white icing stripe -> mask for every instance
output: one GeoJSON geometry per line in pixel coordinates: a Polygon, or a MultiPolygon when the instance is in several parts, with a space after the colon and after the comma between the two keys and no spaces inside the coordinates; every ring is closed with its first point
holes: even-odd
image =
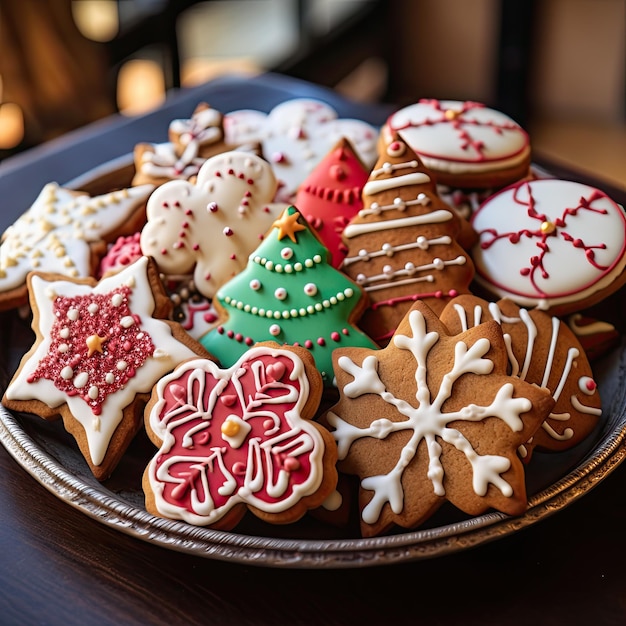
{"type": "Polygon", "coordinates": [[[399,197],[395,199],[393,204],[383,205],[379,205],[376,203],[372,203],[369,208],[364,208],[357,213],[361,217],[365,217],[369,215],[377,215],[385,211],[394,210],[404,211],[408,207],[419,205],[426,206],[431,203],[429,197],[423,193],[419,193],[415,200],[404,200],[399,197]]]}
{"type": "Polygon", "coordinates": [[[343,262],[344,266],[360,261],[368,261],[372,258],[383,256],[392,256],[397,252],[418,248],[426,251],[430,246],[439,244],[443,245],[451,243],[451,238],[447,236],[443,236],[438,238],[427,240],[420,238],[414,243],[395,246],[389,246],[373,252],[361,251],[366,253],[355,256],[345,258],[343,262]]]}
{"type": "MultiPolygon", "coordinates": [[[[374,290],[384,288],[383,286],[373,287],[366,286],[382,280],[388,280],[387,285],[392,284],[397,285],[406,283],[398,283],[392,280],[400,276],[411,276],[418,272],[429,270],[444,270],[446,266],[457,265],[464,265],[467,259],[463,256],[460,256],[455,259],[444,261],[440,259],[433,260],[433,263],[396,270],[391,270],[381,274],[373,275],[368,277],[360,275],[357,279],[358,284],[365,287],[366,290],[374,290]]],[[[428,275],[423,277],[417,277],[409,282],[424,282],[422,281],[432,282],[434,279],[432,275],[428,275]]]]}
{"type": "Polygon", "coordinates": [[[363,195],[373,195],[392,189],[403,186],[415,185],[429,183],[431,179],[428,175],[419,172],[417,173],[408,174],[377,181],[373,180],[366,183],[363,189],[363,195]]]}
{"type": "Polygon", "coordinates": [[[452,214],[448,211],[442,209],[428,214],[378,222],[364,224],[350,224],[344,229],[343,234],[348,239],[364,234],[386,230],[435,223],[439,223],[448,221],[452,218],[452,214]]]}
{"type": "Polygon", "coordinates": [[[582,413],[588,414],[590,415],[601,416],[602,412],[601,408],[590,407],[583,404],[580,401],[575,395],[571,395],[571,403],[574,408],[578,411],[582,413]]]}
{"type": "Polygon", "coordinates": [[[371,172],[371,177],[376,177],[383,174],[390,174],[395,171],[402,169],[413,169],[418,168],[419,164],[417,160],[413,160],[408,162],[396,164],[384,163],[382,167],[371,172]]]}

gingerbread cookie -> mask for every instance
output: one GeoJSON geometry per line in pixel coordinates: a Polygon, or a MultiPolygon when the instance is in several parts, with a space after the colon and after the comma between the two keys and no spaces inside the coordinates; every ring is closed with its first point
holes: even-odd
{"type": "MultiPolygon", "coordinates": [[[[225,152],[243,148],[226,142],[224,137],[223,114],[212,108],[206,103],[199,103],[189,119],[176,119],[171,121],[168,130],[168,142],[155,144],[147,143],[140,143],[135,146],[134,153],[135,173],[132,183],[134,185],[149,183],[160,185],[170,180],[188,180],[196,176],[203,163],[212,156],[225,152]]],[[[250,150],[260,150],[259,145],[249,147],[250,150]]]]}
{"type": "Polygon", "coordinates": [[[253,343],[270,340],[292,345],[299,344],[311,351],[327,387],[332,386],[332,350],[342,346],[360,346],[375,347],[374,342],[355,326],[366,304],[366,297],[358,285],[330,265],[328,252],[294,206],[284,211],[257,249],[251,254],[246,268],[219,289],[213,303],[219,314],[218,324],[199,340],[225,367],[231,366],[253,343]]]}
{"type": "Polygon", "coordinates": [[[143,481],[147,510],[155,515],[182,520],[195,525],[231,529],[238,523],[248,509],[264,521],[280,524],[294,522],[312,508],[320,506],[335,490],[337,482],[335,442],[326,429],[311,420],[319,404],[322,390],[321,379],[309,352],[302,348],[286,347],[271,342],[257,345],[246,352],[229,369],[221,369],[210,359],[195,359],[184,363],[157,383],[145,413],[146,430],[159,450],[146,469],[143,481]]]}
{"type": "Polygon", "coordinates": [[[465,295],[452,300],[441,314],[440,319],[452,333],[459,333],[489,320],[495,320],[501,326],[508,349],[509,365],[509,374],[550,391],[555,401],[555,406],[532,439],[520,446],[520,455],[524,461],[528,462],[534,449],[549,451],[563,451],[571,448],[586,438],[595,428],[601,413],[601,400],[588,359],[579,341],[566,324],[557,318],[536,309],[528,311],[507,300],[488,302],[475,296],[465,295]]]}
{"type": "Polygon", "coordinates": [[[71,279],[55,274],[29,273],[28,284],[36,340],[21,362],[3,397],[3,404],[9,409],[34,413],[50,420],[62,417],[66,430],[73,435],[94,476],[99,480],[105,480],[115,468],[130,442],[142,424],[141,414],[155,382],[182,361],[205,353],[179,326],[163,319],[169,314],[169,301],[163,292],[154,264],[144,257],[128,267],[97,282],[93,279],[71,279]]]}
{"type": "Polygon", "coordinates": [[[361,198],[362,190],[369,176],[369,168],[365,167],[354,150],[348,139],[342,138],[320,162],[300,186],[296,195],[296,205],[301,213],[314,228],[325,247],[329,250],[333,267],[339,268],[347,251],[341,239],[342,232],[350,219],[354,217],[363,206],[361,198]]]}
{"type": "Polygon", "coordinates": [[[280,199],[292,203],[298,188],[338,141],[345,137],[349,140],[367,169],[376,161],[376,145],[378,129],[360,120],[338,118],[337,112],[330,106],[318,100],[303,98],[295,98],[284,102],[273,108],[262,123],[262,115],[252,116],[249,110],[231,112],[225,115],[226,140],[231,143],[256,138],[261,145],[264,157],[271,163],[280,185],[280,199]]]}
{"type": "Polygon", "coordinates": [[[388,346],[380,351],[356,348],[338,349],[332,354],[340,401],[324,416],[338,445],[340,471],[360,476],[359,496],[361,531],[364,536],[380,535],[396,525],[411,529],[426,521],[446,500],[469,515],[477,515],[490,508],[512,515],[522,514],[527,508],[524,467],[517,455],[517,448],[532,436],[555,403],[549,392],[507,374],[507,354],[500,326],[494,321],[453,336],[427,305],[417,301],[398,328],[388,346]]]}
{"type": "Polygon", "coordinates": [[[388,340],[415,300],[423,300],[437,312],[441,311],[449,299],[461,293],[467,293],[473,276],[473,263],[458,241],[464,234],[463,219],[439,198],[433,179],[416,154],[398,135],[382,152],[363,189],[363,207],[345,228],[342,236],[348,252],[340,269],[364,288],[370,299],[370,305],[361,318],[360,326],[376,341],[382,344],[388,340]]]}
{"type": "Polygon", "coordinates": [[[4,232],[0,249],[0,310],[5,310],[26,304],[28,298],[27,294],[26,279],[28,272],[40,270],[62,274],[71,277],[87,277],[95,273],[99,256],[105,252],[107,243],[122,235],[140,230],[145,220],[145,207],[147,199],[154,187],[149,185],[119,190],[93,197],[85,193],[64,188],[55,183],[48,183],[42,190],[32,206],[4,232]]]}
{"type": "Polygon", "coordinates": [[[531,158],[529,137],[525,130],[508,116],[481,103],[466,101],[423,99],[392,114],[381,131],[381,136],[386,144],[385,135],[398,132],[419,156],[427,167],[435,174],[437,182],[457,188],[499,188],[526,177],[529,171],[531,158]]]}
{"type": "Polygon", "coordinates": [[[195,185],[187,181],[171,181],[158,187],[150,197],[147,207],[147,222],[141,233],[140,243],[143,254],[153,256],[164,275],[182,276],[192,273],[197,290],[208,298],[212,298],[217,288],[244,268],[248,257],[286,205],[273,202],[277,186],[277,181],[268,163],[260,157],[244,152],[232,151],[217,155],[207,160],[199,171],[195,185]]]}
{"type": "Polygon", "coordinates": [[[476,272],[476,282],[490,297],[508,298],[525,308],[537,307],[556,315],[563,315],[582,310],[600,301],[620,288],[626,281],[626,217],[622,208],[602,191],[582,183],[555,179],[539,179],[515,184],[490,197],[472,217],[472,224],[480,239],[472,251],[476,272]]]}

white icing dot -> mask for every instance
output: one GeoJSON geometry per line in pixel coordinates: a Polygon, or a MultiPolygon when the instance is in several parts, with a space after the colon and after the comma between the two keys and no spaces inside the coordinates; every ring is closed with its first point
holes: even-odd
{"type": "Polygon", "coordinates": [[[589,395],[593,395],[597,389],[597,385],[591,377],[587,376],[582,376],[579,380],[579,388],[584,394],[589,395]]]}
{"type": "Polygon", "coordinates": [[[70,334],[70,331],[68,327],[64,327],[59,331],[59,335],[62,339],[66,339],[69,338],[70,334]]]}
{"type": "Polygon", "coordinates": [[[68,310],[67,315],[68,319],[72,321],[76,321],[79,317],[79,313],[78,309],[73,308],[68,310]]]}
{"type": "Polygon", "coordinates": [[[306,283],[303,289],[305,294],[309,296],[314,296],[318,293],[318,289],[315,283],[306,283]]]}
{"type": "Polygon", "coordinates": [[[95,315],[98,312],[99,308],[98,304],[96,303],[91,303],[88,307],[88,311],[91,315],[95,315]]]}
{"type": "Polygon", "coordinates": [[[98,398],[99,394],[99,390],[97,386],[93,385],[89,388],[88,393],[88,395],[90,399],[95,400],[98,398]]]}
{"type": "Polygon", "coordinates": [[[280,287],[275,290],[274,295],[277,299],[282,300],[284,300],[287,296],[287,291],[284,287],[280,287]]]}
{"type": "Polygon", "coordinates": [[[284,260],[288,260],[292,258],[293,254],[293,249],[289,247],[286,247],[281,250],[281,256],[284,260]]]}
{"type": "Polygon", "coordinates": [[[88,381],[88,373],[86,372],[81,372],[75,377],[73,382],[75,387],[79,389],[83,388],[87,383],[88,381]]]}
{"type": "Polygon", "coordinates": [[[130,328],[135,322],[134,318],[131,316],[124,316],[120,321],[120,325],[124,328],[130,328]]]}
{"type": "Polygon", "coordinates": [[[443,260],[439,258],[435,258],[434,260],[433,258],[433,267],[438,270],[442,270],[445,266],[443,260]]]}
{"type": "Polygon", "coordinates": [[[126,361],[122,360],[121,360],[117,362],[116,366],[119,371],[124,371],[127,367],[128,365],[126,361]]]}
{"type": "Polygon", "coordinates": [[[111,303],[114,307],[118,307],[122,304],[123,300],[123,296],[120,294],[114,294],[111,299],[111,303]]]}
{"type": "Polygon", "coordinates": [[[68,352],[69,348],[68,344],[64,343],[63,343],[58,346],[58,352],[62,354],[64,354],[68,352]]]}
{"type": "Polygon", "coordinates": [[[61,377],[65,380],[70,380],[73,376],[74,373],[72,368],[69,366],[65,366],[61,371],[61,377]]]}
{"type": "Polygon", "coordinates": [[[281,327],[277,324],[272,324],[269,328],[269,333],[273,336],[278,336],[281,332],[281,327]]]}
{"type": "Polygon", "coordinates": [[[105,378],[105,382],[108,384],[113,384],[115,381],[115,377],[113,373],[110,372],[106,374],[105,378]]]}

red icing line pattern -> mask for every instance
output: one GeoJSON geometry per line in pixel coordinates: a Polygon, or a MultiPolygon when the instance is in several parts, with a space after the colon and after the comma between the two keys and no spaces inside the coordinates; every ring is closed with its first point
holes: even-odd
{"type": "Polygon", "coordinates": [[[579,211],[586,210],[604,215],[608,212],[603,209],[593,209],[592,202],[607,197],[598,190],[593,190],[589,197],[581,197],[577,206],[572,208],[565,208],[560,216],[551,222],[545,214],[537,212],[531,186],[526,183],[514,189],[513,196],[514,203],[527,206],[527,213],[530,218],[538,222],[538,227],[532,230],[528,229],[500,233],[495,229],[490,228],[482,230],[479,235],[486,233],[493,235],[491,239],[481,240],[481,249],[488,249],[494,242],[505,238],[515,245],[524,237],[531,239],[536,239],[536,246],[539,250],[538,254],[530,257],[528,266],[522,268],[519,274],[529,277],[531,283],[539,295],[546,296],[535,280],[535,276],[538,271],[543,279],[548,279],[549,275],[545,268],[544,263],[545,256],[550,252],[550,238],[559,237],[568,242],[575,248],[582,250],[587,261],[595,268],[604,271],[610,268],[596,263],[594,249],[605,250],[607,246],[602,243],[595,245],[586,244],[581,238],[572,236],[565,230],[568,216],[576,216],[579,211]],[[521,189],[525,191],[528,200],[521,199],[521,189]]]}
{"type": "Polygon", "coordinates": [[[52,381],[57,388],[71,396],[79,396],[88,404],[94,415],[101,415],[103,403],[109,395],[121,389],[154,352],[155,347],[149,334],[140,328],[140,318],[131,311],[129,304],[131,288],[123,285],[106,294],[93,294],[71,297],[57,297],[53,303],[54,322],[51,331],[50,350],[27,380],[30,384],[42,378],[52,381]]]}
{"type": "MultiPolygon", "coordinates": [[[[485,155],[486,146],[484,142],[472,136],[472,128],[488,128],[500,136],[504,130],[509,131],[523,132],[519,125],[513,121],[507,122],[481,121],[463,116],[464,114],[476,109],[485,109],[485,104],[471,101],[459,102],[462,108],[452,110],[443,108],[441,101],[434,99],[419,99],[419,104],[430,105],[436,116],[427,118],[421,121],[414,121],[408,120],[402,124],[393,123],[393,114],[387,123],[393,131],[400,132],[407,129],[444,124],[452,128],[456,131],[461,149],[468,152],[472,151],[473,155],[472,161],[483,162],[491,160],[485,155]]],[[[438,155],[430,154],[420,147],[419,152],[422,156],[432,157],[438,157],[438,155]]],[[[445,156],[448,161],[462,161],[449,156],[445,156]]]]}
{"type": "Polygon", "coordinates": [[[197,523],[214,523],[239,502],[255,503],[268,510],[276,510],[305,490],[318,480],[315,457],[320,453],[318,441],[299,416],[299,408],[308,393],[308,386],[300,362],[283,351],[257,350],[228,370],[221,370],[214,363],[204,360],[191,361],[162,380],[158,388],[159,400],[150,416],[150,424],[164,441],[164,445],[151,464],[151,479],[153,488],[158,485],[158,504],[163,513],[197,523]]]}

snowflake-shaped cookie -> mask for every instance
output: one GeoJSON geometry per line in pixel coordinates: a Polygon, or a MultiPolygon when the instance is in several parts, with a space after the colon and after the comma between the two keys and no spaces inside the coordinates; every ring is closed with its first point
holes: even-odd
{"type": "Polygon", "coordinates": [[[287,206],[273,201],[278,183],[267,161],[250,153],[231,151],[209,158],[200,169],[195,184],[185,181],[171,181],[158,187],[150,198],[147,207],[147,222],[142,231],[140,245],[144,254],[154,257],[161,271],[168,275],[180,276],[193,272],[196,289],[206,297],[212,298],[216,289],[243,269],[246,265],[249,255],[258,245],[273,222],[287,206]]]}
{"type": "Polygon", "coordinates": [[[268,115],[248,110],[234,111],[225,115],[224,124],[226,140],[230,143],[239,144],[255,140],[261,144],[263,153],[270,163],[281,185],[280,198],[291,202],[298,188],[317,165],[341,138],[348,138],[366,167],[372,167],[377,158],[376,147],[378,129],[361,120],[340,118],[332,107],[318,100],[302,98],[295,98],[284,102],[273,108],[268,115]]]}
{"type": "Polygon", "coordinates": [[[220,369],[213,361],[202,359],[188,361],[158,382],[146,411],[146,427],[152,440],[160,449],[147,468],[144,477],[147,509],[157,515],[183,520],[196,525],[231,528],[241,519],[247,508],[266,521],[281,523],[296,521],[309,509],[320,505],[336,488],[336,445],[327,430],[310,420],[320,402],[321,380],[310,355],[303,348],[285,348],[270,342],[253,347],[228,369],[220,369]]]}
{"type": "Polygon", "coordinates": [[[133,406],[141,394],[148,394],[157,380],[180,362],[198,355],[173,335],[172,325],[152,316],[159,313],[152,285],[158,284],[158,275],[145,256],[135,263],[97,283],[88,279],[66,280],[56,275],[34,273],[28,277],[36,342],[23,358],[20,367],[7,389],[3,402],[11,409],[36,412],[48,420],[62,415],[67,430],[73,434],[94,475],[100,480],[108,477],[140,425],[133,406]]]}
{"type": "Polygon", "coordinates": [[[4,232],[0,249],[0,292],[16,294],[14,298],[3,299],[5,308],[26,302],[26,277],[29,271],[45,270],[71,277],[86,277],[91,274],[93,262],[93,245],[104,245],[116,232],[125,231],[133,224],[140,225],[136,215],[142,208],[154,187],[147,185],[119,190],[95,197],[64,188],[55,183],[48,183],[42,190],[32,206],[4,232]]]}
{"type": "Polygon", "coordinates": [[[548,392],[506,374],[506,349],[499,326],[494,321],[452,337],[428,306],[418,302],[408,313],[386,348],[379,351],[364,349],[337,349],[334,354],[334,366],[341,400],[325,416],[339,449],[339,469],[360,477],[361,531],[367,537],[387,531],[394,523],[411,529],[427,519],[446,499],[469,515],[476,515],[491,507],[509,514],[520,514],[527,508],[523,466],[517,455],[518,446],[529,439],[554,404],[548,392]]]}
{"type": "Polygon", "coordinates": [[[619,288],[626,279],[626,217],[622,208],[601,191],[582,183],[555,179],[540,179],[516,184],[490,197],[473,216],[472,224],[480,238],[472,253],[476,269],[476,280],[490,293],[500,298],[508,298],[524,308],[538,307],[559,315],[573,312],[591,306],[619,288]]]}

